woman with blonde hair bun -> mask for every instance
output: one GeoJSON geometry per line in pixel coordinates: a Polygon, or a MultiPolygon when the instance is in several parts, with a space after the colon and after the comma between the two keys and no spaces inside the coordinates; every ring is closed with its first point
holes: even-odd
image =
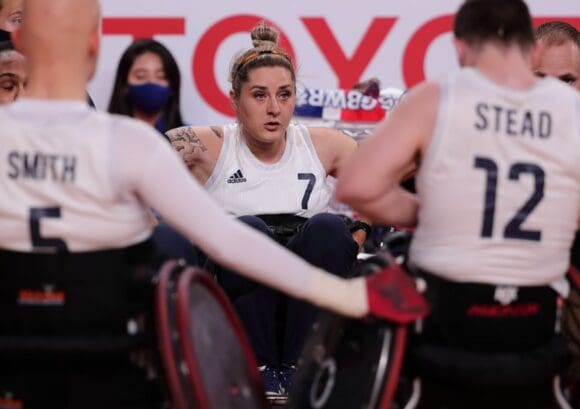
{"type": "MultiPolygon", "coordinates": [[[[296,100],[296,76],[293,62],[287,52],[278,46],[278,32],[264,22],[251,31],[253,47],[237,56],[231,66],[229,78],[231,83],[230,98],[238,120],[225,126],[198,126],[177,128],[166,133],[195,177],[228,212],[276,240],[309,262],[338,276],[348,276],[371,226],[360,221],[348,225],[338,215],[328,213],[329,203],[333,194],[333,180],[343,163],[357,149],[356,141],[341,132],[327,128],[310,128],[292,121],[296,100]]],[[[259,362],[267,389],[273,396],[287,392],[298,356],[317,310],[310,305],[279,293],[224,269],[217,268],[217,278],[232,300],[246,328],[259,362]]]]}

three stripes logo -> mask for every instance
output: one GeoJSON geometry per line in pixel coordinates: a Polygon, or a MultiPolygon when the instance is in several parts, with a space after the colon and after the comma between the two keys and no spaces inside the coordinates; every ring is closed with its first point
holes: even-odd
{"type": "Polygon", "coordinates": [[[235,173],[228,178],[227,183],[229,184],[242,183],[247,182],[247,180],[243,175],[240,169],[238,169],[235,173]]]}

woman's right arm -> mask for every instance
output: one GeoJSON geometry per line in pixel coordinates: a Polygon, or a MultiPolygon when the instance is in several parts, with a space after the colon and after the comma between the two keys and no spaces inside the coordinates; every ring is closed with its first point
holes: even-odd
{"type": "Polygon", "coordinates": [[[179,154],[191,173],[201,184],[205,183],[213,171],[223,143],[223,131],[221,127],[195,127],[185,126],[167,131],[166,134],[172,146],[179,154]]]}

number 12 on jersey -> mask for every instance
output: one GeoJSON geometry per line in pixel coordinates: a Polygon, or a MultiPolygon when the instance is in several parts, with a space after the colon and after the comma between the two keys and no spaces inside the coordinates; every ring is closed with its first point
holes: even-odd
{"type": "MultiPolygon", "coordinates": [[[[509,181],[518,181],[521,174],[529,174],[533,176],[534,180],[534,190],[528,199],[506,225],[503,234],[503,238],[533,241],[541,241],[541,231],[537,230],[525,230],[520,227],[526,219],[544,197],[545,172],[541,167],[535,164],[522,162],[516,162],[510,167],[508,177],[509,181]]],[[[484,199],[484,208],[481,232],[481,237],[492,237],[494,225],[498,178],[498,166],[491,158],[476,157],[474,163],[474,168],[484,170],[486,174],[486,183],[484,199]]]]}

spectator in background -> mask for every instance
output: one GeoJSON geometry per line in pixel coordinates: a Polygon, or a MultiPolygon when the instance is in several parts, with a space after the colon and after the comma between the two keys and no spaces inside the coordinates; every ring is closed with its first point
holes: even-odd
{"type": "MultiPolygon", "coordinates": [[[[558,21],[551,21],[541,25],[535,30],[536,50],[533,56],[533,68],[536,75],[541,77],[546,76],[553,76],[571,85],[580,91],[580,34],[576,28],[564,22],[558,21]]],[[[567,374],[569,382],[572,386],[572,398],[573,407],[580,407],[580,289],[572,285],[570,294],[566,304],[563,323],[564,333],[568,342],[568,347],[573,357],[572,363],[567,374]]],[[[577,231],[574,243],[572,248],[571,261],[572,266],[577,269],[580,267],[580,232],[577,231]]]]}
{"type": "MultiPolygon", "coordinates": [[[[167,130],[184,125],[182,119],[179,102],[180,98],[180,86],[181,82],[179,69],[174,58],[167,48],[157,41],[149,39],[140,39],[132,43],[125,51],[121,57],[117,70],[115,82],[108,109],[110,113],[120,114],[139,119],[156,128],[163,135],[167,130]]],[[[159,218],[157,212],[153,211],[156,221],[153,239],[159,251],[169,257],[183,258],[191,264],[197,264],[197,252],[191,244],[159,218]]]]}
{"type": "Polygon", "coordinates": [[[543,77],[547,75],[555,77],[567,83],[580,90],[580,37],[576,28],[564,22],[558,21],[553,21],[542,24],[535,30],[536,46],[536,50],[533,56],[533,65],[534,71],[537,76],[543,77]]]}
{"type": "Polygon", "coordinates": [[[26,61],[24,56],[14,49],[12,42],[8,41],[0,42],[0,105],[13,102],[23,91],[26,80],[26,61]]]}
{"type": "Polygon", "coordinates": [[[22,0],[0,0],[0,41],[5,41],[10,39],[10,33],[20,26],[22,19],[22,0]]]}
{"type": "Polygon", "coordinates": [[[181,82],[179,69],[174,58],[167,48],[157,41],[149,39],[142,39],[134,42],[125,50],[118,65],[115,82],[108,109],[110,113],[121,114],[142,120],[154,127],[161,133],[184,125],[180,109],[180,88],[181,82]]]}

